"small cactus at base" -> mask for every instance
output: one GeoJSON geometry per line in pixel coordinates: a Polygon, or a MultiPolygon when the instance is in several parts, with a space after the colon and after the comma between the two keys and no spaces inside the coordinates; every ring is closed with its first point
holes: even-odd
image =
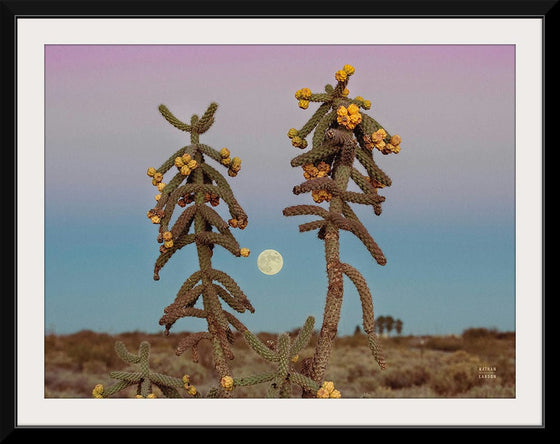
{"type": "Polygon", "coordinates": [[[264,343],[254,334],[248,330],[244,331],[243,336],[251,348],[262,358],[276,365],[276,370],[246,377],[234,377],[227,375],[221,378],[220,385],[222,389],[229,392],[233,391],[235,387],[250,386],[262,383],[270,383],[269,387],[266,393],[266,398],[291,398],[294,385],[306,390],[315,393],[321,398],[326,397],[335,398],[340,396],[340,391],[334,390],[334,386],[328,391],[317,383],[294,368],[292,364],[298,361],[299,353],[308,343],[313,332],[314,318],[310,315],[297,336],[292,341],[287,333],[280,334],[274,346],[270,346],[264,343]]]}
{"type": "Polygon", "coordinates": [[[149,366],[150,346],[148,342],[144,341],[140,344],[139,351],[137,355],[128,352],[125,346],[122,342],[118,341],[115,345],[115,350],[117,354],[124,362],[138,365],[138,370],[133,372],[121,371],[114,371],[110,373],[111,377],[120,381],[109,387],[105,388],[102,384],[97,384],[92,391],[93,398],[107,398],[123,390],[135,385],[137,386],[136,398],[141,399],[141,398],[152,399],[157,397],[153,392],[153,386],[156,386],[166,398],[182,398],[179,389],[184,387],[190,396],[198,396],[196,390],[192,390],[190,384],[185,383],[184,379],[177,378],[152,371],[149,366]]]}

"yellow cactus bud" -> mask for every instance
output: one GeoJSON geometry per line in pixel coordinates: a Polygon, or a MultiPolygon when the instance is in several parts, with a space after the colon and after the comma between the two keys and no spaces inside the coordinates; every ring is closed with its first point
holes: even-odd
{"type": "Polygon", "coordinates": [[[361,114],[357,113],[359,114],[352,114],[349,116],[349,120],[352,125],[357,125],[362,122],[362,118],[361,114]]]}
{"type": "Polygon", "coordinates": [[[309,101],[307,100],[302,100],[304,99],[300,100],[299,99],[298,106],[303,109],[307,109],[309,105],[309,101]]]}
{"type": "Polygon", "coordinates": [[[144,399],[144,397],[143,396],[138,394],[138,395],[135,396],[136,399],[144,399]]]}
{"type": "Polygon", "coordinates": [[[303,139],[302,138],[298,136],[294,136],[292,139],[292,145],[295,147],[302,147],[303,141],[303,139]]]}
{"type": "Polygon", "coordinates": [[[322,161],[317,165],[317,169],[320,171],[323,171],[328,173],[330,170],[330,165],[323,161],[322,161]]]}
{"type": "Polygon", "coordinates": [[[343,71],[349,76],[350,76],[355,73],[355,69],[352,65],[346,64],[343,67],[343,71]]]}
{"type": "Polygon", "coordinates": [[[321,203],[324,200],[322,196],[321,190],[313,190],[312,192],[312,196],[313,200],[317,203],[321,203]]]}
{"type": "Polygon", "coordinates": [[[317,175],[319,171],[317,167],[313,164],[312,163],[308,163],[308,164],[303,165],[302,169],[304,170],[304,177],[308,178],[312,178],[317,177],[317,175]]]}
{"type": "Polygon", "coordinates": [[[222,376],[220,383],[222,387],[226,390],[230,391],[233,390],[234,382],[232,377],[230,376],[224,376],[223,378],[222,376]]]}
{"type": "Polygon", "coordinates": [[[348,113],[347,107],[341,106],[337,109],[337,115],[340,116],[346,116],[348,113]]]}
{"type": "Polygon", "coordinates": [[[347,109],[347,112],[352,115],[353,114],[359,114],[359,108],[355,103],[354,105],[353,103],[349,105],[347,109]]]}
{"type": "Polygon", "coordinates": [[[158,182],[157,188],[159,192],[163,191],[164,187],[165,189],[166,183],[162,182],[160,182],[159,184],[158,182]]]}
{"type": "Polygon", "coordinates": [[[163,175],[161,173],[157,172],[156,172],[153,177],[153,179],[157,182],[155,183],[160,183],[163,179],[163,175]]]}
{"type": "Polygon", "coordinates": [[[306,172],[313,178],[317,177],[319,172],[319,171],[315,166],[311,166],[313,167],[307,169],[306,172]]]}
{"type": "Polygon", "coordinates": [[[192,158],[190,154],[186,153],[182,155],[182,160],[184,164],[188,164],[192,158]]]}
{"type": "Polygon", "coordinates": [[[182,157],[176,157],[174,161],[174,165],[178,168],[181,168],[184,164],[182,157]]]}
{"type": "Polygon", "coordinates": [[[158,201],[160,200],[161,196],[161,194],[157,194],[156,196],[155,194],[155,200],[158,201]]]}
{"type": "Polygon", "coordinates": [[[299,355],[296,355],[292,357],[291,360],[292,362],[296,363],[299,359],[299,355]]]}
{"type": "Polygon", "coordinates": [[[329,397],[332,398],[341,398],[341,394],[340,391],[335,389],[331,392],[329,397]]]}
{"type": "Polygon", "coordinates": [[[322,385],[322,389],[323,388],[330,394],[334,389],[334,383],[331,381],[324,381],[322,385]]]}
{"type": "Polygon", "coordinates": [[[334,383],[331,381],[325,381],[317,392],[317,397],[320,398],[341,398],[341,394],[340,391],[335,389],[334,387],[334,383]]]}
{"type": "Polygon", "coordinates": [[[152,223],[157,224],[159,224],[161,220],[159,219],[161,218],[156,215],[155,215],[150,218],[152,222],[152,223]]]}
{"type": "Polygon", "coordinates": [[[399,146],[402,141],[401,137],[398,135],[393,135],[391,138],[390,143],[395,146],[399,146]]]}
{"type": "Polygon", "coordinates": [[[348,129],[353,129],[353,128],[355,124],[350,120],[350,116],[346,115],[338,115],[337,118],[337,122],[348,129]]]}
{"type": "Polygon", "coordinates": [[[195,387],[191,385],[187,387],[187,393],[193,396],[196,395],[197,391],[195,387]]]}
{"type": "Polygon", "coordinates": [[[236,177],[238,173],[237,172],[230,169],[228,171],[228,175],[231,177],[236,177]]]}
{"type": "Polygon", "coordinates": [[[250,250],[247,248],[241,248],[240,251],[241,256],[246,257],[248,257],[250,254],[250,250]]]}
{"type": "Polygon", "coordinates": [[[343,82],[347,80],[347,76],[348,76],[347,72],[343,70],[340,70],[335,73],[335,79],[339,82],[343,82]]]}
{"type": "Polygon", "coordinates": [[[197,161],[193,159],[187,163],[187,165],[191,170],[195,169],[198,165],[197,161]]]}
{"type": "Polygon", "coordinates": [[[290,128],[287,134],[290,139],[298,135],[298,130],[294,128],[290,128]]]}
{"type": "Polygon", "coordinates": [[[165,231],[162,236],[164,241],[168,241],[172,239],[173,237],[172,233],[169,231],[165,231]]]}
{"type": "Polygon", "coordinates": [[[188,374],[185,374],[182,378],[183,383],[185,384],[189,384],[190,382],[190,378],[188,374]]]}
{"type": "Polygon", "coordinates": [[[373,133],[371,136],[374,143],[382,141],[387,135],[386,131],[382,128],[380,128],[380,129],[373,133]]]}
{"type": "Polygon", "coordinates": [[[346,97],[347,96],[349,95],[349,91],[348,88],[345,88],[342,92],[341,94],[346,97]]]}
{"type": "Polygon", "coordinates": [[[220,156],[224,159],[230,157],[230,151],[229,149],[224,147],[220,151],[220,156]]]}
{"type": "Polygon", "coordinates": [[[184,176],[188,176],[191,172],[191,170],[187,165],[183,165],[180,169],[180,173],[184,176]]]}
{"type": "Polygon", "coordinates": [[[149,393],[151,394],[148,394],[146,398],[151,399],[157,398],[157,396],[153,393],[149,393]]]}
{"type": "Polygon", "coordinates": [[[147,175],[151,177],[153,177],[156,172],[156,169],[152,167],[149,167],[147,170],[147,175]]]}
{"type": "Polygon", "coordinates": [[[102,393],[103,395],[104,390],[104,386],[101,384],[97,384],[94,388],[92,392],[93,397],[96,398],[103,398],[102,393]]]}
{"type": "Polygon", "coordinates": [[[230,157],[226,157],[221,160],[221,163],[225,166],[229,166],[231,163],[231,159],[230,157]]]}
{"type": "Polygon", "coordinates": [[[369,110],[371,107],[371,102],[368,100],[364,100],[363,103],[363,108],[367,110],[369,110]]]}
{"type": "Polygon", "coordinates": [[[164,241],[164,246],[167,248],[172,248],[174,244],[173,241],[174,240],[167,240],[169,241],[164,241]]]}
{"type": "Polygon", "coordinates": [[[303,88],[296,91],[295,96],[296,99],[301,100],[301,99],[308,100],[311,96],[311,90],[308,88],[303,88]]]}
{"type": "Polygon", "coordinates": [[[228,222],[229,226],[233,228],[237,228],[238,227],[238,223],[237,219],[232,219],[234,218],[228,220],[228,222]]]}
{"type": "Polygon", "coordinates": [[[239,157],[234,157],[231,162],[230,168],[234,171],[237,172],[240,170],[242,161],[241,160],[239,157]]]}

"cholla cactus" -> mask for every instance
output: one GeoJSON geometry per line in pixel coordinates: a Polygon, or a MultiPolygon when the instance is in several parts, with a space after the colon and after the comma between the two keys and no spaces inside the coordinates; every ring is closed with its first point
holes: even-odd
{"type": "Polygon", "coordinates": [[[350,98],[347,86],[349,78],[356,71],[352,66],[347,65],[335,73],[336,86],[326,85],[324,93],[313,93],[306,87],[295,92],[300,108],[307,109],[311,101],[322,103],[301,129],[291,128],[287,134],[294,146],[304,150],[308,145],[306,138],[314,129],[311,149],[291,160],[292,167],[302,167],[305,182],[293,188],[294,195],[310,192],[316,204],[328,202],[328,209],[318,205],[299,205],[285,208],[283,214],[287,216],[304,215],[315,215],[320,219],[299,226],[301,232],[317,229],[319,238],[324,240],[328,285],[323,321],[314,357],[309,370],[309,376],[317,382],[323,379],[337,332],[343,295],[343,276],[347,275],[357,288],[362,305],[364,330],[367,334],[370,348],[381,369],[385,367],[385,360],[375,332],[372,298],[365,279],[354,267],[339,260],[339,230],[349,231],[361,240],[378,264],[385,265],[386,258],[377,244],[351,208],[350,203],[371,205],[376,215],[381,214],[381,203],[386,199],[378,194],[378,190],[391,184],[390,178],[377,166],[373,156],[375,150],[385,155],[399,152],[401,139],[398,135],[391,136],[376,120],[361,111],[370,109],[371,103],[361,97],[350,98]],[[349,180],[353,180],[362,192],[348,191],[349,180]],[[365,168],[365,175],[354,165],[356,160],[365,168]]]}
{"type": "Polygon", "coordinates": [[[244,338],[254,351],[264,359],[277,365],[275,370],[252,376],[234,378],[228,375],[224,376],[220,382],[222,388],[227,391],[232,391],[235,387],[256,385],[262,383],[271,383],[266,394],[266,398],[292,398],[293,385],[298,386],[309,392],[316,393],[317,397],[340,397],[340,392],[336,391],[333,396],[334,386],[328,393],[316,382],[310,378],[295,370],[293,364],[298,361],[299,354],[309,341],[313,331],[314,319],[311,315],[306,321],[296,338],[292,341],[287,333],[280,334],[275,345],[271,346],[264,343],[254,334],[248,330],[244,331],[244,338]]]}
{"type": "Polygon", "coordinates": [[[154,279],[158,280],[160,271],[173,254],[186,245],[196,244],[200,269],[188,277],[179,290],[173,303],[165,308],[160,324],[165,326],[167,334],[173,324],[180,318],[189,316],[206,319],[209,331],[187,335],[180,343],[177,349],[177,355],[189,348],[193,349],[193,359],[197,361],[197,344],[202,338],[211,340],[215,367],[220,378],[230,374],[227,359],[234,359],[230,346],[232,339],[231,325],[241,331],[246,329],[237,318],[223,309],[220,299],[236,311],[242,313],[246,310],[255,311],[243,291],[229,275],[212,267],[211,259],[214,246],[219,245],[235,256],[247,257],[250,253],[247,248],[241,248],[229,228],[244,229],[247,225],[248,217],[235,198],[227,180],[205,161],[210,158],[226,168],[230,177],[235,177],[241,169],[241,160],[237,157],[232,158],[229,149],[223,147],[220,151],[199,142],[199,135],[208,130],[214,121],[217,104],[212,103],[201,117],[193,114],[190,125],[180,121],[162,104],[159,109],[164,118],[171,124],[180,130],[190,133],[190,144],[180,149],[172,155],[157,169],[149,168],[147,173],[158,190],[155,207],[149,210],[147,215],[153,223],[159,225],[158,242],[162,243],[159,256],[155,263],[154,279]],[[227,206],[231,217],[227,223],[214,208],[223,201],[227,206]],[[171,221],[176,206],[185,208],[172,225],[171,221]],[[175,169],[175,174],[168,183],[164,183],[164,174],[175,169]],[[202,308],[195,308],[198,299],[202,299],[202,308]]]}
{"type": "Polygon", "coordinates": [[[137,386],[136,398],[155,398],[156,396],[152,390],[154,385],[159,388],[165,397],[170,398],[182,398],[178,389],[183,388],[187,389],[187,393],[192,396],[199,397],[195,388],[182,379],[169,376],[159,373],[153,372],[149,366],[150,344],[144,340],[140,345],[139,350],[137,355],[128,352],[125,346],[122,342],[118,341],[115,345],[115,351],[120,358],[127,363],[132,364],[137,364],[139,370],[134,372],[118,371],[114,371],[110,373],[111,377],[120,381],[106,389],[101,384],[97,384],[92,391],[93,398],[106,398],[133,385],[137,386]]]}

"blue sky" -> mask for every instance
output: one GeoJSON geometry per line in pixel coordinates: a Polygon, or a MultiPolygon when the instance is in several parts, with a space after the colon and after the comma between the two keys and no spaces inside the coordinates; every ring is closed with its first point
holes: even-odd
{"type": "MultiPolygon", "coordinates": [[[[403,139],[401,153],[379,158],[378,164],[392,179],[393,185],[382,192],[386,197],[380,217],[367,208],[354,208],[387,257],[387,266],[378,266],[360,242],[349,235],[341,236],[341,258],[361,271],[372,290],[375,313],[402,319],[405,334],[435,334],[458,333],[469,327],[515,329],[514,50],[512,46],[473,45],[388,46],[47,46],[45,52],[46,99],[45,172],[45,331],[65,334],[84,329],[114,333],[133,330],[161,332],[158,322],[165,306],[172,302],[183,280],[198,268],[194,247],[184,247],[163,269],[157,282],[152,279],[153,264],[158,254],[157,229],[146,218],[146,211],[153,206],[154,189],[145,173],[148,166],[159,166],[169,155],[188,143],[184,134],[165,122],[156,108],[162,103],[183,120],[203,112],[211,101],[219,103],[215,124],[200,140],[216,148],[226,146],[244,161],[240,175],[228,180],[250,219],[247,229],[233,231],[241,245],[252,249],[249,258],[237,258],[217,247],[213,260],[214,267],[227,272],[239,283],[256,310],[238,317],[253,331],[287,331],[302,325],[308,314],[320,325],[327,285],[322,241],[313,232],[299,233],[298,226],[306,217],[282,217],[283,207],[312,201],[309,195],[293,196],[291,187],[303,181],[300,169],[290,168],[290,159],[301,152],[292,147],[286,133],[289,128],[303,125],[315,109],[299,110],[293,93],[304,86],[319,93],[327,83],[334,83],[334,72],[348,62],[357,69],[348,86],[352,97],[359,95],[372,101],[372,109],[366,112],[403,139]],[[284,257],[284,269],[274,277],[259,273],[255,262],[259,252],[269,247],[278,250],[284,257]]],[[[351,283],[346,282],[339,334],[351,334],[361,322],[360,301],[351,283]]],[[[173,330],[199,331],[206,326],[188,317],[177,322],[173,330]]]]}

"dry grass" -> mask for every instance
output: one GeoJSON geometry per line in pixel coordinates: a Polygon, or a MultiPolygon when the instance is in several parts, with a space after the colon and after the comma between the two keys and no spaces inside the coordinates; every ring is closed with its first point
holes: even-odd
{"type": "MultiPolygon", "coordinates": [[[[332,380],[345,398],[432,398],[439,397],[506,398],[515,397],[515,333],[502,333],[485,329],[468,329],[461,336],[401,337],[383,338],[383,344],[388,363],[387,370],[380,371],[368,348],[366,337],[361,334],[338,337],[325,379],[332,380]],[[495,368],[495,378],[482,378],[480,368],[495,368]]],[[[151,345],[151,366],[153,370],[180,378],[185,374],[189,375],[192,383],[204,395],[216,381],[209,344],[201,343],[199,363],[192,362],[190,352],[178,357],[174,351],[181,334],[166,336],[136,332],[114,335],[84,331],[71,335],[49,335],[45,337],[45,398],[78,398],[91,397],[92,388],[99,383],[109,386],[115,382],[109,375],[110,371],[129,368],[114,352],[114,341],[122,341],[131,352],[136,352],[141,341],[147,340],[151,345]]],[[[247,376],[269,370],[271,365],[261,359],[238,336],[232,347],[236,358],[230,363],[234,377],[247,376]]],[[[262,385],[236,388],[235,396],[241,398],[264,398],[267,387],[262,385]]],[[[309,346],[302,351],[297,367],[301,365],[301,360],[313,354],[314,337],[309,346]]],[[[276,335],[261,333],[261,339],[275,339],[276,335]]],[[[121,392],[120,396],[134,396],[134,391],[121,392]]],[[[294,390],[293,397],[299,397],[300,393],[294,390]]]]}

